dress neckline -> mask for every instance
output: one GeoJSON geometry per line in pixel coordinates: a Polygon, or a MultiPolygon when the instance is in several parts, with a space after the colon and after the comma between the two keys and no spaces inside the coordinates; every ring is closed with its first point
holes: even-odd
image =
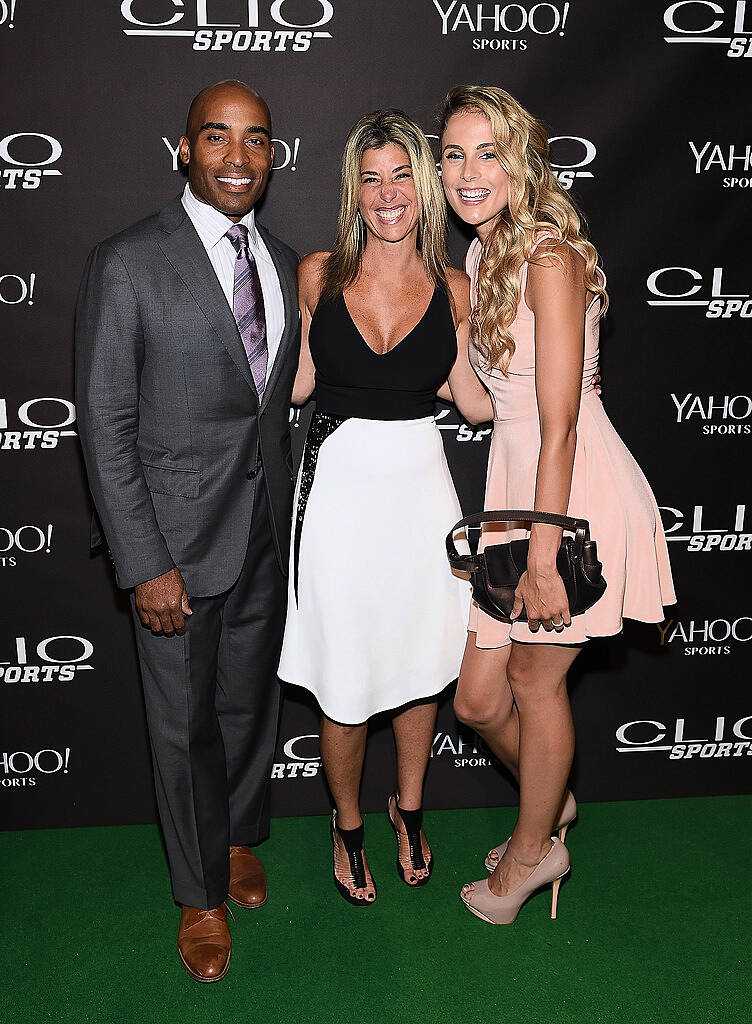
{"type": "Polygon", "coordinates": [[[420,326],[428,314],[433,304],[439,287],[435,286],[427,307],[418,321],[392,348],[382,353],[377,352],[368,342],[352,316],[343,293],[341,293],[342,301],[347,315],[353,328],[369,352],[378,358],[383,358],[394,352],[404,344],[408,339],[420,326]]]}

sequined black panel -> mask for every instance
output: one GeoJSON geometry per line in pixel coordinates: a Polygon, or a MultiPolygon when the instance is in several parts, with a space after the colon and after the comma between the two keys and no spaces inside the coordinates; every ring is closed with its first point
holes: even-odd
{"type": "Polygon", "coordinates": [[[298,498],[294,542],[294,585],[296,601],[298,596],[298,578],[300,543],[304,518],[307,504],[314,478],[319,451],[322,444],[348,417],[335,416],[316,411],[313,416],[306,439],[302,462],[301,478],[298,498]]]}

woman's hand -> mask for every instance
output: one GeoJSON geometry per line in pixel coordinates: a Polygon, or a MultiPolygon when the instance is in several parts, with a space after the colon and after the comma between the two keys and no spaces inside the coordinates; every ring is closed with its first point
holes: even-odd
{"type": "Polygon", "coordinates": [[[527,613],[529,628],[536,633],[542,624],[544,630],[560,633],[571,624],[571,619],[566,591],[561,577],[555,568],[546,571],[528,568],[522,575],[515,592],[515,600],[511,615],[511,620],[516,620],[524,607],[527,613]]]}

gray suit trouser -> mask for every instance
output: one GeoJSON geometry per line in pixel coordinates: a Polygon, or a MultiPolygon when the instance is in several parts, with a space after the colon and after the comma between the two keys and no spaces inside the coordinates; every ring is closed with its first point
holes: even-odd
{"type": "Polygon", "coordinates": [[[158,808],[169,864],[174,898],[178,903],[205,909],[219,905],[227,897],[229,882],[229,845],[252,845],[266,838],[269,830],[269,782],[279,716],[280,693],[277,672],[284,622],[286,587],[273,547],[263,475],[262,469],[256,477],[253,515],[246,556],[239,577],[228,591],[212,597],[188,597],[193,614],[187,617],[185,636],[156,636],[140,622],[132,602],[152,754],[158,808]]]}

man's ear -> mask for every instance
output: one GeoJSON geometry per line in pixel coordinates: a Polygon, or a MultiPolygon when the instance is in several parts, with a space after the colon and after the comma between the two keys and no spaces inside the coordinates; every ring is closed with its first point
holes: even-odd
{"type": "Polygon", "coordinates": [[[185,135],[180,136],[178,151],[180,160],[185,167],[189,164],[190,158],[190,145],[189,141],[185,135]]]}

